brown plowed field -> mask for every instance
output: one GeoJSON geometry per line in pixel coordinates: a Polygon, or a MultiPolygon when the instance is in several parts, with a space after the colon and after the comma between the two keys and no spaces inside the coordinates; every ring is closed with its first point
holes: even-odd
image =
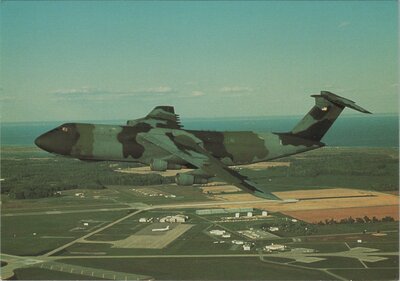
{"type": "Polygon", "coordinates": [[[240,191],[241,190],[237,187],[232,185],[225,185],[222,183],[219,185],[205,184],[200,187],[204,193],[220,193],[224,192],[227,193],[231,193],[240,191]]]}
{"type": "Polygon", "coordinates": [[[333,219],[337,221],[341,219],[347,218],[350,216],[355,219],[356,218],[363,218],[365,215],[372,219],[374,216],[379,219],[388,216],[392,217],[396,220],[399,220],[399,205],[391,205],[389,206],[382,206],[364,207],[346,208],[326,209],[314,210],[292,211],[287,211],[283,213],[285,214],[307,222],[314,223],[328,219],[333,219]]]}
{"type": "Polygon", "coordinates": [[[374,216],[378,218],[390,216],[398,220],[399,197],[395,195],[379,192],[342,188],[336,188],[332,189],[302,190],[273,193],[283,199],[297,199],[297,202],[292,202],[264,200],[249,194],[224,194],[213,197],[218,200],[224,201],[224,204],[218,207],[225,208],[248,207],[256,208],[276,212],[280,212],[307,221],[317,221],[334,218],[337,219],[351,216],[354,218],[366,215],[371,218],[374,216]],[[230,201],[234,204],[231,205],[225,203],[230,201]],[[234,202],[243,202],[239,204],[234,202]]]}

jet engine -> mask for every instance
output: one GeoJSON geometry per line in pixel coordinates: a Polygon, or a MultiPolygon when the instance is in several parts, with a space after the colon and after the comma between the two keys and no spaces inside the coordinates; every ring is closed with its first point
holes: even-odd
{"type": "Polygon", "coordinates": [[[175,181],[177,185],[188,186],[195,184],[204,184],[208,182],[208,179],[203,177],[186,173],[177,173],[175,177],[175,181]]]}
{"type": "Polygon", "coordinates": [[[182,166],[177,164],[167,162],[167,161],[159,159],[154,159],[150,164],[150,169],[153,171],[166,171],[167,169],[178,170],[182,168],[182,166]]]}

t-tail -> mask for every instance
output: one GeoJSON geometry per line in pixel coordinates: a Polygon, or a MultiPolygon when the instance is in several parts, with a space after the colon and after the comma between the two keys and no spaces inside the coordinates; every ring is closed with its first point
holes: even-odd
{"type": "Polygon", "coordinates": [[[292,130],[290,134],[306,139],[316,141],[320,141],[346,106],[348,107],[361,112],[370,114],[372,113],[355,104],[355,102],[327,91],[321,91],[320,95],[312,95],[315,99],[315,105],[292,130]]]}

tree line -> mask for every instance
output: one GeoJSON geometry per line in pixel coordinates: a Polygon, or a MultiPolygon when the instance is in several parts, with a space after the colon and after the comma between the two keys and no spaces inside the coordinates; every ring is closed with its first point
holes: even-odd
{"type": "Polygon", "coordinates": [[[81,188],[98,189],[105,188],[106,185],[130,185],[139,186],[163,184],[173,182],[173,177],[167,178],[157,174],[131,174],[115,172],[114,170],[118,168],[133,167],[138,165],[123,163],[119,164],[107,162],[102,162],[84,163],[78,160],[61,158],[56,157],[51,159],[37,160],[26,159],[20,160],[2,160],[2,177],[3,179],[1,189],[1,194],[8,194],[10,198],[17,199],[31,199],[56,196],[58,191],[81,188]]]}

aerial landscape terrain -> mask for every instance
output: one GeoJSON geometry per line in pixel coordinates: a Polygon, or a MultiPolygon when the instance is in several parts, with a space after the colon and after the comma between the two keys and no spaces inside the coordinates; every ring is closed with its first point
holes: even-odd
{"type": "Polygon", "coordinates": [[[400,280],[399,271],[399,1],[106,1],[33,1],[0,1],[0,4],[0,270],[0,280],[226,280],[383,281],[400,280]]]}
{"type": "Polygon", "coordinates": [[[1,240],[2,244],[2,278],[24,279],[87,280],[95,279],[142,280],[185,280],[189,279],[224,280],[262,279],[275,280],[398,280],[399,249],[398,155],[398,148],[328,147],[275,161],[236,167],[241,172],[267,187],[285,201],[265,200],[244,192],[236,187],[218,181],[196,186],[176,186],[173,177],[176,171],[154,172],[137,164],[106,162],[87,163],[82,161],[54,156],[31,146],[2,146],[1,240]]]}

